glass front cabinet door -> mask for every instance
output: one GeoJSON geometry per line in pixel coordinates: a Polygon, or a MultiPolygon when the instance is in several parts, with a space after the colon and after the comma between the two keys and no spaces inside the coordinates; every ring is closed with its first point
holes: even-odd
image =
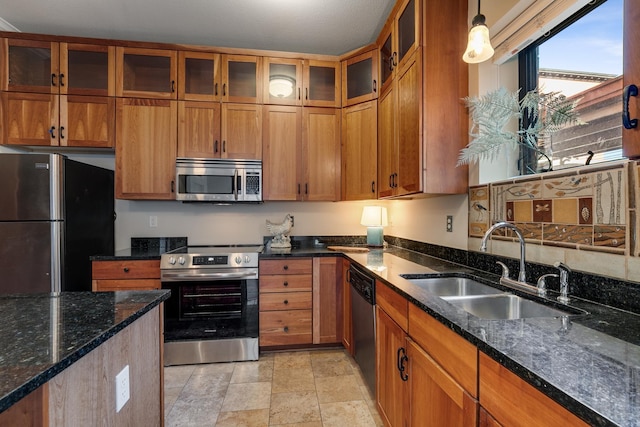
{"type": "Polygon", "coordinates": [[[122,97],[147,98],[176,99],[177,95],[177,52],[168,50],[116,47],[116,82],[117,96],[122,97]]]}
{"type": "Polygon", "coordinates": [[[377,51],[372,50],[342,61],[342,100],[343,106],[348,106],[375,99],[378,97],[378,60],[377,51]]]}
{"type": "Polygon", "coordinates": [[[340,64],[337,62],[314,60],[305,60],[303,71],[304,72],[303,79],[304,84],[303,103],[306,106],[323,107],[341,107],[340,93],[341,71],[340,64]]]}
{"type": "Polygon", "coordinates": [[[219,101],[221,98],[221,90],[220,55],[215,53],[197,52],[179,51],[179,64],[178,73],[179,77],[178,92],[178,98],[182,100],[203,101],[219,101]]]}
{"type": "Polygon", "coordinates": [[[263,94],[262,91],[262,58],[254,56],[238,55],[222,55],[222,62],[223,69],[222,78],[222,102],[249,103],[258,104],[262,103],[263,94]]]}

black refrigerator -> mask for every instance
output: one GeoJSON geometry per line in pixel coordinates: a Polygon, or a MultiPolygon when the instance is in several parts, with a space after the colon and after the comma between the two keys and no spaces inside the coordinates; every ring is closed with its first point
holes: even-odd
{"type": "Polygon", "coordinates": [[[110,170],[71,160],[61,154],[0,153],[0,294],[72,291],[91,291],[91,268],[90,255],[114,255],[114,173],[110,170]]]}

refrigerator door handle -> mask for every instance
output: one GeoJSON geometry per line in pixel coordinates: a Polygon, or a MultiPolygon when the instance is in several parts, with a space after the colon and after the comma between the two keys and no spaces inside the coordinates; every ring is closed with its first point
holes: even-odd
{"type": "Polygon", "coordinates": [[[51,292],[56,295],[60,294],[63,285],[62,280],[62,273],[64,270],[64,259],[63,255],[64,237],[64,221],[52,221],[51,224],[51,292]]]}

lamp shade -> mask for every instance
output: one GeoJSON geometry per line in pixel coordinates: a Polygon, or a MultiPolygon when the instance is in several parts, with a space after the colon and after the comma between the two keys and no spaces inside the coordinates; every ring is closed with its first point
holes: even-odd
{"type": "Polygon", "coordinates": [[[462,58],[466,63],[479,63],[489,59],[493,56],[494,50],[490,43],[489,30],[485,23],[485,16],[480,14],[473,18],[472,26],[473,25],[469,32],[468,40],[468,44],[462,58]]]}
{"type": "Polygon", "coordinates": [[[361,225],[369,227],[376,227],[383,226],[383,227],[388,225],[387,216],[387,210],[385,207],[377,206],[364,206],[361,219],[361,225]]]}

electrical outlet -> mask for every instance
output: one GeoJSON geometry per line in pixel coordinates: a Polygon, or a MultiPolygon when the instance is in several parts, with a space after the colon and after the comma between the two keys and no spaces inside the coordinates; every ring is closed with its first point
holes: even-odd
{"type": "Polygon", "coordinates": [[[150,215],[152,216],[149,216],[149,226],[150,228],[154,228],[158,226],[158,217],[154,215],[150,215]]]}
{"type": "Polygon", "coordinates": [[[116,401],[116,412],[119,412],[129,399],[130,398],[129,375],[129,365],[126,365],[121,372],[117,374],[115,379],[116,401]]]}
{"type": "Polygon", "coordinates": [[[453,230],[453,216],[451,215],[447,215],[446,220],[446,231],[448,232],[452,232],[453,230]]]}

